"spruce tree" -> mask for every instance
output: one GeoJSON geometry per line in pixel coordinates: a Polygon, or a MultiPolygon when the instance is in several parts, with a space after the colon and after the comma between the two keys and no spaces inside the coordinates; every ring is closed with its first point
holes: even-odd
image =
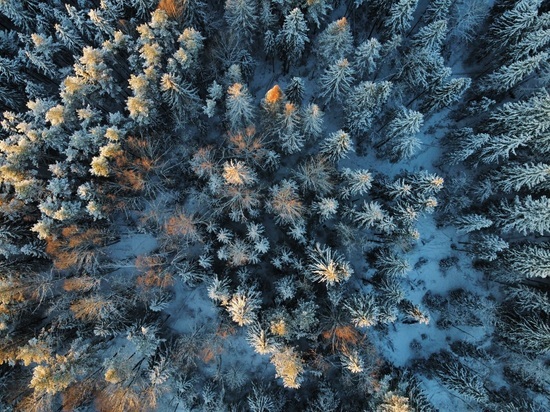
{"type": "Polygon", "coordinates": [[[369,75],[373,74],[376,68],[377,64],[377,60],[381,57],[380,53],[381,51],[382,45],[376,38],[372,38],[363,42],[357,47],[355,51],[354,66],[361,77],[365,73],[369,75]]]}
{"type": "Polygon", "coordinates": [[[410,27],[413,18],[413,14],[418,4],[418,0],[398,0],[397,2],[393,3],[389,11],[389,16],[385,19],[384,24],[391,35],[400,34],[404,34],[410,27]]]}
{"type": "Polygon", "coordinates": [[[258,19],[257,10],[257,0],[225,0],[225,11],[224,16],[230,29],[231,34],[237,38],[239,42],[246,44],[250,43],[255,36],[253,36],[257,28],[258,19]]]}
{"type": "Polygon", "coordinates": [[[348,61],[347,59],[341,59],[327,68],[320,79],[320,86],[321,90],[319,94],[328,104],[334,100],[341,102],[348,95],[351,90],[351,84],[353,83],[355,71],[348,61]]]}
{"type": "Polygon", "coordinates": [[[285,70],[288,70],[291,63],[299,61],[305,49],[305,45],[310,41],[307,34],[308,29],[302,12],[297,8],[295,8],[286,16],[281,30],[277,35],[276,40],[278,44],[285,62],[285,70]]]}
{"type": "Polygon", "coordinates": [[[252,123],[254,116],[252,102],[252,97],[248,91],[247,87],[239,83],[236,83],[228,88],[226,103],[226,117],[229,122],[231,130],[235,131],[248,126],[252,123]]]}
{"type": "Polygon", "coordinates": [[[317,52],[321,62],[321,66],[326,66],[344,58],[348,57],[353,49],[353,39],[348,21],[344,16],[342,18],[329,24],[325,30],[318,36],[317,48],[317,52]]]}

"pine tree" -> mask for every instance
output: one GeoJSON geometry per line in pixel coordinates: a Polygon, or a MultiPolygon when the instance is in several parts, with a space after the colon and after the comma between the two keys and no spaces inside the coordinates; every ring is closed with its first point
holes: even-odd
{"type": "Polygon", "coordinates": [[[516,3],[512,9],[505,11],[502,15],[497,18],[489,30],[490,38],[490,46],[495,50],[501,50],[511,44],[516,44],[530,28],[534,26],[538,16],[538,10],[542,0],[521,0],[516,3]]]}
{"type": "Polygon", "coordinates": [[[231,131],[237,131],[248,126],[253,123],[254,116],[252,104],[253,99],[248,91],[247,87],[240,83],[236,83],[228,88],[226,103],[226,117],[229,122],[231,131]]]}
{"type": "Polygon", "coordinates": [[[309,103],[302,111],[302,117],[303,129],[304,133],[307,137],[311,137],[315,138],[319,137],[322,133],[323,119],[324,114],[322,110],[314,103],[309,103]]]}
{"type": "Polygon", "coordinates": [[[260,293],[252,289],[248,289],[245,291],[238,291],[234,293],[228,302],[226,308],[234,322],[235,322],[240,326],[251,325],[256,319],[257,315],[257,311],[260,307],[261,304],[260,293]]]}
{"type": "Polygon", "coordinates": [[[318,243],[308,251],[308,256],[310,260],[310,264],[308,266],[308,272],[313,279],[319,282],[324,282],[328,286],[348,280],[353,273],[353,270],[350,264],[344,260],[343,256],[336,252],[327,246],[323,247],[318,243]]]}
{"type": "Polygon", "coordinates": [[[324,196],[329,193],[334,189],[333,167],[324,156],[315,156],[299,164],[297,169],[295,172],[295,176],[300,185],[303,190],[312,192],[320,196],[324,196]]]}
{"type": "Polygon", "coordinates": [[[525,136],[522,140],[527,141],[533,139],[536,143],[537,149],[545,153],[550,152],[550,139],[544,137],[546,132],[550,129],[550,94],[544,91],[535,95],[526,101],[513,102],[506,103],[491,113],[490,118],[489,130],[508,135],[525,136]]]}
{"type": "Polygon", "coordinates": [[[509,269],[518,274],[527,278],[536,277],[545,278],[550,276],[550,250],[547,243],[540,245],[528,245],[511,248],[506,252],[504,261],[509,269]]]}
{"type": "Polygon", "coordinates": [[[418,0],[398,0],[397,2],[393,3],[389,12],[389,16],[385,20],[384,24],[391,34],[404,34],[410,27],[411,22],[413,18],[413,14],[418,4],[418,0]]]}
{"type": "Polygon", "coordinates": [[[481,149],[479,156],[484,163],[497,163],[502,159],[506,160],[510,158],[511,155],[516,155],[516,150],[521,147],[526,146],[530,138],[528,135],[522,134],[516,135],[506,134],[504,135],[490,136],[484,143],[481,149]]]}
{"type": "Polygon", "coordinates": [[[333,133],[326,138],[320,145],[320,153],[325,156],[332,162],[336,162],[346,157],[348,152],[353,150],[353,144],[349,134],[341,130],[333,133]]]}
{"type": "Polygon", "coordinates": [[[489,227],[493,225],[493,220],[489,219],[482,215],[476,214],[468,214],[466,215],[462,215],[455,219],[454,224],[457,228],[459,232],[468,233],[489,227]]]}
{"type": "Polygon", "coordinates": [[[288,85],[285,89],[285,94],[288,100],[297,105],[301,105],[303,97],[305,91],[303,78],[298,77],[293,77],[288,85]]]}
{"type": "Polygon", "coordinates": [[[512,204],[504,199],[497,208],[493,208],[491,212],[491,217],[493,217],[497,226],[501,227],[504,232],[516,231],[524,235],[535,233],[542,235],[550,231],[550,199],[545,196],[534,200],[530,194],[523,198],[516,196],[512,204]]]}
{"type": "Polygon", "coordinates": [[[449,27],[450,31],[449,37],[454,42],[472,43],[476,39],[475,36],[478,29],[485,22],[490,10],[490,4],[482,0],[462,0],[457,2],[453,2],[452,11],[449,21],[450,21],[449,27]]]}
{"type": "Polygon", "coordinates": [[[491,261],[498,259],[500,253],[506,250],[509,246],[508,242],[507,242],[498,236],[493,234],[485,234],[472,241],[468,248],[470,254],[477,258],[484,260],[491,261]]]}
{"type": "Polygon", "coordinates": [[[423,121],[423,115],[419,112],[407,109],[403,109],[387,126],[386,138],[375,146],[378,148],[390,144],[389,152],[392,157],[399,159],[411,157],[420,145],[420,140],[414,136],[420,131],[423,121]]]}
{"type": "Polygon", "coordinates": [[[376,259],[374,265],[377,270],[384,276],[396,277],[397,276],[405,276],[406,273],[411,270],[410,263],[404,258],[394,253],[387,249],[381,249],[376,255],[376,259]]]}
{"type": "Polygon", "coordinates": [[[296,183],[291,180],[284,180],[270,189],[270,198],[266,206],[269,211],[275,214],[277,224],[292,224],[301,221],[305,212],[305,208],[302,201],[299,196],[296,183]]]}
{"type": "Polygon", "coordinates": [[[427,112],[446,107],[459,100],[467,89],[471,86],[471,78],[456,78],[456,79],[452,79],[447,83],[436,86],[428,95],[423,104],[423,110],[427,112]]]}
{"type": "Polygon", "coordinates": [[[324,97],[327,104],[334,100],[341,102],[348,95],[351,90],[351,84],[353,83],[355,71],[349,63],[347,59],[341,59],[327,68],[320,79],[320,97],[324,97]]]}
{"type": "Polygon", "coordinates": [[[300,387],[303,380],[302,374],[303,372],[302,360],[292,347],[285,347],[274,352],[271,359],[271,363],[275,366],[276,376],[282,378],[284,387],[289,388],[296,389],[300,387]]]}
{"type": "Polygon", "coordinates": [[[324,66],[330,65],[350,55],[353,48],[353,39],[347,18],[343,17],[335,22],[330,23],[327,27],[318,37],[317,52],[321,61],[321,65],[324,66]]]}
{"type": "Polygon", "coordinates": [[[541,29],[530,32],[516,44],[510,46],[510,50],[508,53],[513,61],[517,61],[528,57],[534,55],[550,44],[550,29],[541,29]]]}
{"type": "Polygon", "coordinates": [[[415,100],[424,93],[426,89],[443,83],[445,79],[449,77],[452,73],[451,69],[445,66],[443,57],[437,52],[423,48],[421,49],[411,49],[409,53],[403,56],[402,64],[403,66],[400,75],[407,84],[411,90],[415,91],[420,88],[425,90],[417,96],[406,106],[408,106],[415,100]]]}
{"type": "Polygon", "coordinates": [[[491,73],[486,79],[482,90],[494,90],[498,92],[502,92],[511,89],[540,66],[542,62],[548,62],[549,53],[542,52],[536,55],[528,57],[523,60],[518,61],[506,66],[501,67],[498,71],[491,73]]]}
{"type": "Polygon", "coordinates": [[[229,26],[231,34],[237,38],[239,42],[242,42],[246,44],[250,43],[255,38],[254,34],[257,29],[258,18],[257,11],[257,0],[225,0],[225,11],[224,16],[229,26]]]}
{"type": "Polygon", "coordinates": [[[426,10],[424,17],[427,23],[431,23],[439,20],[443,20],[447,18],[450,11],[450,7],[452,3],[452,0],[431,0],[426,10]]]}
{"type": "Polygon", "coordinates": [[[542,163],[527,163],[525,164],[517,164],[507,165],[496,171],[491,180],[496,188],[507,193],[514,191],[518,191],[524,188],[532,190],[542,190],[550,188],[550,165],[542,163]]]}
{"type": "Polygon", "coordinates": [[[308,19],[313,21],[316,24],[317,28],[320,28],[321,22],[332,9],[332,6],[329,4],[331,0],[306,0],[307,11],[307,15],[308,19]]]}
{"type": "Polygon", "coordinates": [[[360,83],[352,89],[346,101],[344,108],[346,116],[346,124],[353,136],[358,136],[369,131],[371,127],[374,118],[382,109],[383,104],[387,101],[393,88],[393,84],[387,81],[379,82],[375,82],[366,81],[360,83]]]}
{"type": "Polygon", "coordinates": [[[298,62],[302,55],[309,40],[307,33],[308,29],[302,12],[298,8],[294,8],[286,17],[282,29],[277,35],[276,40],[282,53],[285,64],[285,72],[289,67],[292,62],[298,62]]]}
{"type": "Polygon", "coordinates": [[[375,299],[372,294],[353,295],[349,302],[345,302],[344,306],[349,312],[351,316],[351,320],[354,325],[359,328],[364,328],[373,326],[377,323],[378,307],[375,299]]]}
{"type": "Polygon", "coordinates": [[[365,73],[369,76],[374,73],[377,64],[377,60],[381,57],[381,53],[382,45],[376,38],[372,38],[363,42],[357,47],[355,51],[354,66],[361,77],[365,73]]]}
{"type": "Polygon", "coordinates": [[[499,334],[510,342],[518,346],[521,350],[537,354],[547,354],[550,350],[550,324],[539,316],[533,315],[521,315],[517,314],[514,316],[508,316],[499,326],[499,334]]]}
{"type": "Polygon", "coordinates": [[[421,48],[427,50],[439,51],[446,37],[447,31],[447,20],[437,20],[421,28],[418,33],[415,34],[412,39],[411,46],[417,48],[421,48]]]}
{"type": "Polygon", "coordinates": [[[304,145],[305,139],[300,129],[300,113],[296,105],[292,103],[286,103],[282,111],[276,115],[275,130],[277,130],[279,141],[284,152],[290,154],[300,151],[304,145]]]}

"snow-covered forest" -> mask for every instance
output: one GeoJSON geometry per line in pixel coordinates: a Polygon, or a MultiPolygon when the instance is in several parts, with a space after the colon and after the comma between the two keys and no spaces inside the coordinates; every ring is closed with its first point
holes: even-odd
{"type": "Polygon", "coordinates": [[[550,1],[539,0],[0,0],[0,411],[139,412],[143,411],[266,412],[405,412],[462,411],[541,412],[550,408],[550,1]]]}

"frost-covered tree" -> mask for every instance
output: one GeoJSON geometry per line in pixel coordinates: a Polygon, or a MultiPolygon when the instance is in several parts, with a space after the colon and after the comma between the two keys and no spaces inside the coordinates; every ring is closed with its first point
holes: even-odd
{"type": "Polygon", "coordinates": [[[446,107],[459,100],[467,89],[471,86],[471,78],[457,78],[455,79],[451,79],[449,82],[435,86],[425,99],[423,106],[424,111],[429,112],[427,111],[435,110],[446,107]]]}
{"type": "Polygon", "coordinates": [[[310,248],[308,255],[310,262],[308,269],[310,275],[315,281],[327,283],[327,287],[335,283],[339,283],[348,280],[353,273],[353,270],[348,262],[344,260],[343,256],[336,252],[327,246],[321,246],[318,242],[315,246],[310,248]]]}
{"type": "Polygon", "coordinates": [[[344,16],[342,18],[329,24],[325,30],[318,36],[317,45],[317,52],[321,61],[321,66],[326,66],[334,63],[349,56],[353,49],[353,38],[348,21],[344,16]]]}
{"type": "Polygon", "coordinates": [[[468,214],[459,216],[454,222],[455,226],[457,227],[458,231],[464,233],[468,233],[486,228],[487,228],[493,225],[493,220],[489,219],[482,215],[476,214],[468,214]]]}
{"type": "Polygon", "coordinates": [[[304,97],[305,88],[303,79],[299,77],[293,77],[288,85],[285,89],[285,94],[288,100],[293,103],[299,105],[302,103],[303,95],[304,97]]]}
{"type": "Polygon", "coordinates": [[[383,249],[378,251],[374,265],[379,272],[384,276],[388,276],[392,277],[399,276],[404,276],[411,268],[409,262],[403,257],[398,255],[387,249],[383,249]]]}
{"type": "Polygon", "coordinates": [[[450,12],[450,7],[453,1],[451,0],[432,0],[429,4],[426,10],[424,17],[427,22],[430,23],[447,18],[450,12]]]}
{"type": "Polygon", "coordinates": [[[226,0],[224,17],[228,24],[232,35],[236,37],[240,42],[249,43],[254,39],[253,35],[257,29],[258,20],[257,9],[257,0],[226,0]]]}
{"type": "Polygon", "coordinates": [[[254,116],[252,102],[253,100],[246,86],[240,83],[236,83],[228,88],[226,103],[226,117],[229,122],[231,130],[236,131],[242,128],[244,128],[252,124],[254,116]]]}
{"type": "Polygon", "coordinates": [[[407,109],[403,109],[398,114],[387,126],[386,138],[375,146],[378,148],[389,144],[389,152],[392,157],[400,159],[411,157],[420,146],[420,141],[416,136],[423,124],[424,118],[422,113],[407,109]]]}
{"type": "Polygon", "coordinates": [[[550,276],[550,250],[545,243],[542,245],[529,245],[511,248],[506,252],[504,261],[511,270],[520,275],[528,278],[535,277],[545,278],[550,276]]]}
{"type": "Polygon", "coordinates": [[[375,297],[371,294],[362,294],[360,295],[355,295],[350,298],[349,302],[344,303],[345,308],[349,311],[352,323],[359,328],[363,328],[373,326],[377,323],[378,307],[375,297]]]}
{"type": "Polygon", "coordinates": [[[344,110],[346,115],[346,124],[351,131],[352,135],[357,136],[367,132],[371,127],[375,116],[380,113],[384,105],[388,100],[393,87],[392,83],[387,81],[375,82],[366,81],[360,83],[352,89],[347,98],[344,106],[344,110]]]}
{"type": "Polygon", "coordinates": [[[282,378],[284,387],[296,389],[300,387],[303,380],[302,374],[304,369],[302,363],[303,362],[298,353],[296,353],[294,348],[290,347],[285,347],[274,352],[271,359],[271,363],[275,366],[276,376],[282,378]]]}
{"type": "Polygon", "coordinates": [[[308,29],[302,12],[297,8],[295,8],[286,16],[281,30],[277,35],[276,40],[282,53],[283,58],[285,62],[285,70],[288,70],[291,63],[299,61],[305,49],[305,45],[310,41],[307,34],[308,29]]]}
{"type": "Polygon", "coordinates": [[[332,9],[331,2],[330,0],[306,0],[307,11],[307,15],[308,19],[314,22],[319,29],[322,21],[332,9]]]}
{"type": "Polygon", "coordinates": [[[319,94],[328,103],[334,100],[341,102],[347,97],[351,90],[351,86],[354,80],[355,71],[348,61],[347,59],[341,59],[329,66],[321,76],[319,84],[321,90],[319,94]]]}
{"type": "Polygon", "coordinates": [[[527,34],[516,44],[510,46],[510,50],[508,52],[513,61],[518,61],[536,54],[541,51],[550,44],[550,29],[538,29],[527,34]]]}
{"type": "Polygon", "coordinates": [[[536,55],[527,57],[523,60],[517,61],[507,66],[504,66],[495,72],[487,76],[483,89],[486,90],[494,90],[498,92],[502,92],[511,89],[540,66],[542,62],[547,62],[549,55],[545,52],[541,52],[536,55]]]}
{"type": "Polygon", "coordinates": [[[491,179],[495,188],[508,193],[526,188],[527,189],[536,191],[545,190],[550,188],[550,165],[543,163],[535,164],[531,162],[523,164],[507,164],[496,171],[491,179]]]}
{"type": "Polygon", "coordinates": [[[421,28],[413,37],[411,43],[412,47],[421,48],[427,50],[433,50],[435,51],[440,50],[442,45],[445,40],[447,33],[447,20],[437,20],[421,28]]]}
{"type": "Polygon", "coordinates": [[[404,34],[409,28],[413,18],[413,14],[416,9],[419,0],[399,0],[391,5],[388,16],[383,23],[391,34],[404,34]]]}
{"type": "Polygon", "coordinates": [[[525,101],[506,103],[494,111],[490,116],[490,125],[489,130],[493,130],[508,135],[524,136],[526,141],[532,139],[536,141],[536,145],[538,149],[546,153],[550,151],[550,139],[546,138],[546,133],[550,128],[550,94],[544,91],[537,94],[525,101]]]}
{"type": "Polygon", "coordinates": [[[278,139],[284,152],[290,154],[300,151],[304,144],[305,138],[302,132],[300,125],[301,122],[300,113],[297,106],[293,103],[287,102],[282,109],[276,116],[275,125],[276,134],[278,135],[278,139]]]}
{"type": "Polygon", "coordinates": [[[490,39],[490,46],[497,50],[502,50],[510,44],[517,43],[528,30],[533,27],[538,17],[538,10],[543,0],[519,0],[511,9],[507,10],[501,15],[497,17],[489,29],[490,39]]]}
{"type": "Polygon", "coordinates": [[[333,166],[327,160],[324,156],[317,157],[317,156],[309,159],[299,164],[295,174],[296,179],[303,190],[312,192],[320,196],[323,196],[329,193],[334,189],[335,183],[333,166]]]}
{"type": "Polygon", "coordinates": [[[302,109],[302,121],[304,134],[308,137],[318,138],[322,134],[323,128],[322,129],[324,112],[314,103],[311,103],[302,109]]]}
{"type": "Polygon", "coordinates": [[[320,143],[320,153],[327,157],[330,161],[335,162],[342,159],[346,157],[349,151],[353,151],[353,144],[350,135],[342,130],[340,130],[331,134],[320,143]]]}
{"type": "Polygon", "coordinates": [[[305,212],[305,207],[298,193],[298,188],[295,182],[291,180],[284,180],[270,188],[270,197],[266,206],[269,211],[275,214],[277,223],[282,224],[292,224],[301,221],[305,212]]]}
{"type": "Polygon", "coordinates": [[[500,227],[505,232],[515,231],[525,235],[533,233],[538,233],[542,235],[550,230],[550,199],[544,196],[534,200],[530,194],[523,198],[516,196],[513,202],[503,200],[498,207],[492,209],[491,215],[495,220],[495,224],[500,227]]]}
{"type": "Polygon", "coordinates": [[[478,258],[483,260],[492,261],[496,260],[499,256],[499,254],[509,248],[509,243],[504,240],[500,237],[496,235],[492,234],[484,234],[478,238],[474,239],[468,247],[469,252],[474,256],[478,258]]]}
{"type": "Polygon", "coordinates": [[[373,74],[377,66],[378,60],[381,56],[380,51],[381,53],[382,45],[376,38],[372,38],[363,42],[355,49],[354,66],[357,70],[358,74],[361,75],[365,74],[369,75],[373,74]]]}
{"type": "Polygon", "coordinates": [[[252,289],[248,289],[245,291],[238,291],[232,295],[227,304],[226,309],[229,313],[233,321],[237,323],[239,326],[250,325],[256,320],[257,315],[257,311],[260,307],[261,301],[259,292],[252,289]]]}

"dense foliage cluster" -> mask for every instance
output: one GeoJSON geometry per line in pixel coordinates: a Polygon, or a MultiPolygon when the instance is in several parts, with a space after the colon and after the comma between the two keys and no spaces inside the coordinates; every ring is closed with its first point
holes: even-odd
{"type": "MultiPolygon", "coordinates": [[[[550,305],[548,279],[550,275],[550,63],[550,9],[542,0],[376,0],[128,0],[0,0],[0,389],[0,409],[8,411],[230,411],[435,411],[424,386],[429,379],[459,397],[463,410],[536,411],[550,407],[534,398],[549,395],[550,305]],[[418,296],[408,274],[424,264],[411,262],[407,255],[423,247],[422,223],[435,218],[441,231],[450,228],[459,240],[455,250],[472,255],[475,266],[498,293],[488,299],[464,288],[418,296]],[[434,324],[438,330],[481,328],[487,336],[436,344],[437,350],[423,355],[421,341],[410,342],[415,357],[404,371],[379,353],[391,327],[434,324]],[[412,166],[413,160],[430,145],[437,148],[435,163],[412,166]]],[[[443,276],[456,262],[451,258],[438,262],[443,276]]]]}

